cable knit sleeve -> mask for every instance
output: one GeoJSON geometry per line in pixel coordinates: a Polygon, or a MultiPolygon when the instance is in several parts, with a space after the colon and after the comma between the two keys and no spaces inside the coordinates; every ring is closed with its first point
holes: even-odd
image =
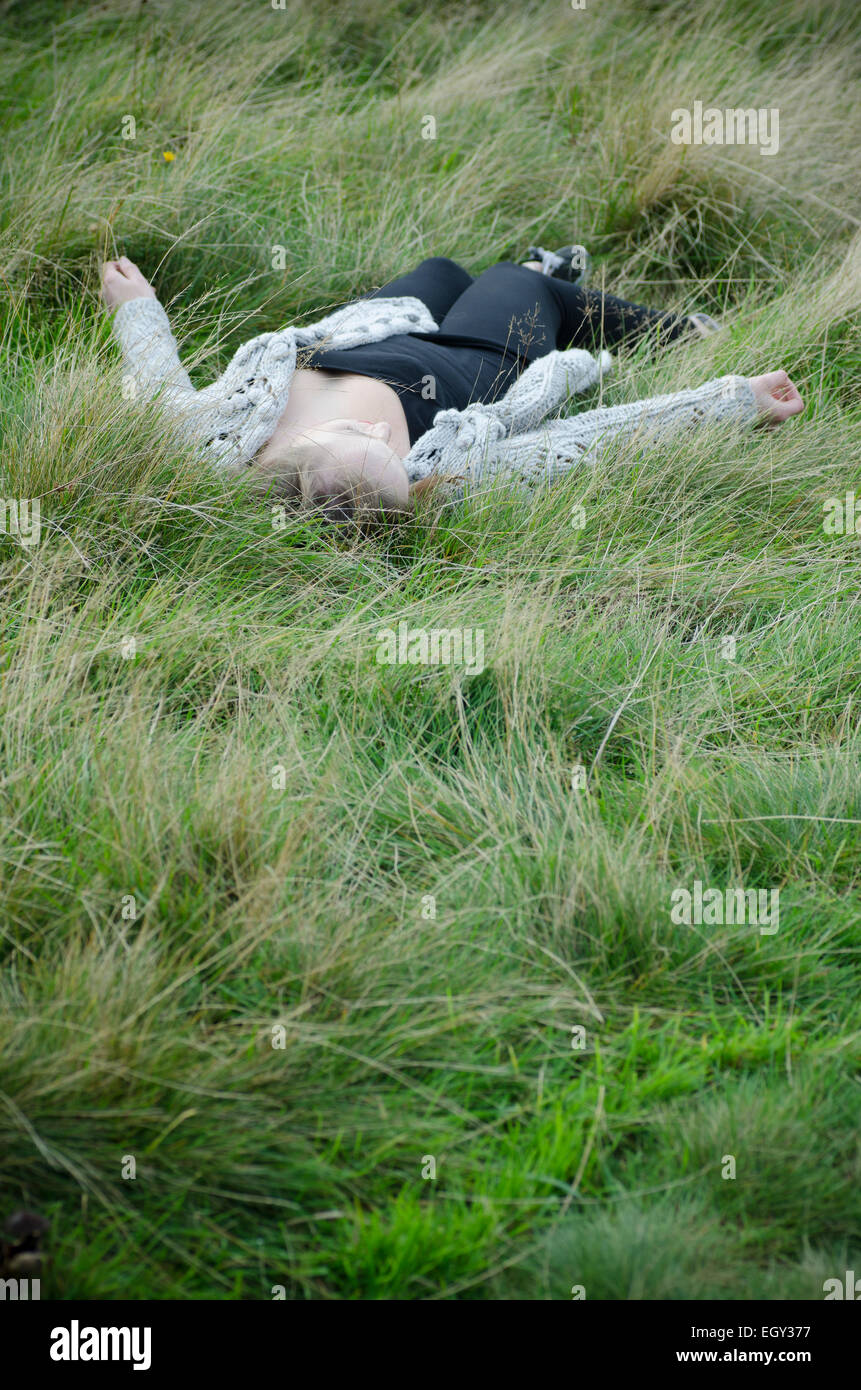
{"type": "Polygon", "coordinates": [[[152,396],[162,389],[177,404],[194,399],[196,394],[189,377],[180,362],[177,345],[166,312],[157,299],[144,296],[120,304],[114,315],[112,329],[122,351],[127,374],[133,378],[137,390],[144,396],[152,396]]]}
{"type": "Polygon", "coordinates": [[[714,379],[697,388],[649,398],[639,402],[584,412],[578,415],[547,422],[541,429],[513,436],[490,447],[483,458],[473,455],[467,465],[443,469],[439,472],[458,472],[472,483],[487,482],[493,477],[512,476],[527,484],[551,480],[583,462],[593,463],[612,441],[636,436],[650,442],[671,437],[706,423],[733,425],[751,424],[758,413],[753,391],[748,379],[737,375],[714,379]]]}

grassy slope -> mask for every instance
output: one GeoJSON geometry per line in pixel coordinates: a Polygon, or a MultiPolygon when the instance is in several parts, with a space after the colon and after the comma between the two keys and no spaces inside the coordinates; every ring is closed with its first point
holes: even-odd
{"type": "Polygon", "coordinates": [[[821,1297],[823,1279],[860,1265],[858,1122],[859,611],[857,540],[823,535],[822,502],[859,485],[857,382],[857,69],[846,4],[588,2],[587,8],[322,1],[277,13],[260,4],[123,4],[6,6],[2,61],[3,496],[43,496],[43,544],[31,552],[2,537],[0,1134],[2,1207],[34,1203],[54,1220],[47,1297],[268,1297],[278,1283],[293,1297],[563,1297],[579,1282],[590,1298],[821,1297]],[[277,531],[260,505],[169,450],[150,411],[121,401],[119,366],[95,298],[95,265],[105,250],[137,258],[171,306],[202,383],[250,331],[313,315],[430,254],[452,253],[475,270],[528,244],[570,241],[573,231],[597,251],[608,286],[636,298],[726,312],[731,331],[713,343],[623,361],[604,398],[611,402],[726,372],[788,367],[810,404],[783,432],[625,451],[535,501],[479,498],[364,543],[301,518],[277,531]],[[781,153],[669,146],[670,110],[693,102],[780,107],[781,153]],[[401,620],[484,628],[487,671],[376,666],[376,631],[401,620]],[[781,888],[780,932],[672,925],[669,893],[693,882],[781,888]],[[570,790],[576,763],[593,768],[589,790],[570,790]],[[119,138],[124,114],[137,116],[136,141],[119,138]],[[271,270],[272,245],[286,247],[287,269],[271,270]],[[437,1180],[421,1179],[422,1156],[436,1156],[437,1180]],[[723,1155],[736,1156],[736,1181],[721,1180],[723,1155]],[[136,1156],[137,1180],[122,1180],[122,1156],[136,1156]],[[420,139],[425,115],[437,118],[437,140],[420,139]]]}

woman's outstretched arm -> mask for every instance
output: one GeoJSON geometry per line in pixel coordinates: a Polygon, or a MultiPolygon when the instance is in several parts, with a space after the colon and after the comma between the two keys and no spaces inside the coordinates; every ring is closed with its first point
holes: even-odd
{"type": "Polygon", "coordinates": [[[102,272],[102,296],[107,308],[114,312],[113,331],[120,344],[125,363],[134,379],[137,389],[146,397],[164,389],[177,398],[193,398],[195,390],[180,361],[177,345],[166,313],[157,298],[154,290],[138,267],[126,257],[104,264],[102,272]]]}
{"type": "Polygon", "coordinates": [[[474,485],[508,477],[527,485],[555,479],[582,462],[593,463],[614,440],[637,436],[645,442],[674,436],[704,424],[748,425],[758,423],[774,426],[804,410],[801,396],[785,371],[781,370],[750,378],[732,375],[709,381],[702,386],[614,407],[603,408],[549,421],[541,428],[507,438],[495,449],[492,445],[484,457],[475,453],[455,470],[459,479],[474,485]]]}

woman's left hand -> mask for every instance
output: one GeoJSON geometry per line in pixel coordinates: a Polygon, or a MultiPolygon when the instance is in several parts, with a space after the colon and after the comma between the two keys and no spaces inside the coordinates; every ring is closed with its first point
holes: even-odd
{"type": "Polygon", "coordinates": [[[154,290],[137,266],[126,257],[121,257],[117,260],[105,263],[102,269],[102,296],[107,308],[113,309],[124,303],[137,298],[148,297],[156,298],[154,290]]]}

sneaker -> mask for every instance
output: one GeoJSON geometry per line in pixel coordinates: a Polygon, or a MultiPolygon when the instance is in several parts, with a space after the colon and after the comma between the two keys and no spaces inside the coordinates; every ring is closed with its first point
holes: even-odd
{"type": "Polygon", "coordinates": [[[565,246],[557,251],[548,251],[540,247],[530,247],[527,251],[526,260],[541,261],[542,273],[551,277],[565,280],[582,288],[588,285],[592,268],[592,257],[582,245],[565,246]]]}
{"type": "Polygon", "coordinates": [[[693,333],[700,338],[705,338],[719,332],[723,331],[723,325],[718,322],[707,314],[702,312],[696,312],[687,316],[687,320],[693,333]]]}

